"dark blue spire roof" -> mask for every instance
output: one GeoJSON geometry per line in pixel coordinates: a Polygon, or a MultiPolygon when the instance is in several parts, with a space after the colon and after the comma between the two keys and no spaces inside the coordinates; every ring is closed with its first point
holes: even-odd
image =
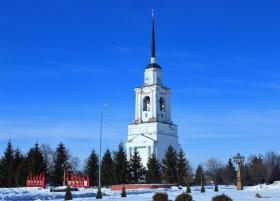
{"type": "Polygon", "coordinates": [[[151,48],[151,63],[146,66],[146,69],[155,68],[161,69],[161,67],[157,64],[155,62],[155,38],[154,23],[154,14],[152,10],[152,33],[151,48]]]}

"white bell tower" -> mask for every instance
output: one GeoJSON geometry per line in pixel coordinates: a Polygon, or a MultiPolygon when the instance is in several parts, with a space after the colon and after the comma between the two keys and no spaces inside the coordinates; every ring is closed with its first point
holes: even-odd
{"type": "Polygon", "coordinates": [[[144,86],[135,88],[136,97],[135,108],[135,117],[132,123],[128,125],[128,140],[126,145],[127,149],[128,157],[129,158],[133,155],[134,151],[138,151],[142,160],[142,162],[145,167],[150,156],[154,153],[160,161],[163,159],[166,149],[170,144],[177,150],[179,146],[177,132],[177,126],[171,121],[171,91],[172,90],[162,85],[162,70],[160,66],[156,64],[155,49],[154,19],[152,14],[152,34],[151,57],[151,62],[146,67],[144,75],[144,86]]]}

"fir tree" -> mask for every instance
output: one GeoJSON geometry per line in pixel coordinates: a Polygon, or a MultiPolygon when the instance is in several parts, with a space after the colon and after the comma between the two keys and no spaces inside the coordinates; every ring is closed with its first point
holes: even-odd
{"type": "Polygon", "coordinates": [[[1,177],[0,182],[0,186],[3,187],[13,187],[15,186],[14,173],[14,152],[13,147],[11,141],[8,141],[7,147],[6,148],[4,152],[4,156],[2,157],[0,171],[1,177]]]}
{"type": "Polygon", "coordinates": [[[200,178],[201,189],[200,192],[203,193],[205,192],[204,181],[205,181],[204,177],[204,173],[202,168],[203,167],[199,165],[196,172],[196,178],[194,179],[198,180],[200,178]]]}
{"type": "Polygon", "coordinates": [[[36,142],[34,146],[34,147],[31,148],[27,154],[27,165],[28,173],[36,174],[40,174],[42,172],[46,173],[47,168],[47,164],[45,160],[42,152],[40,149],[38,144],[36,142]]]}
{"type": "Polygon", "coordinates": [[[218,192],[219,191],[218,186],[218,184],[215,184],[214,191],[214,192],[218,192]]]}
{"type": "Polygon", "coordinates": [[[200,192],[203,193],[205,192],[204,182],[202,180],[200,192]]]}
{"type": "Polygon", "coordinates": [[[196,170],[194,182],[196,185],[201,185],[201,184],[204,180],[204,174],[203,169],[201,165],[198,165],[197,169],[196,170]]]}
{"type": "Polygon", "coordinates": [[[154,154],[149,158],[147,165],[146,178],[146,182],[149,183],[161,183],[162,179],[161,169],[161,165],[159,161],[154,154]]]}
{"type": "Polygon", "coordinates": [[[96,199],[102,199],[102,195],[101,188],[99,186],[96,194],[96,199]]]}
{"type": "Polygon", "coordinates": [[[143,181],[145,178],[145,168],[143,167],[139,153],[140,152],[135,151],[129,162],[130,174],[130,182],[135,184],[143,182],[143,181]]]}
{"type": "Polygon", "coordinates": [[[67,185],[66,192],[64,198],[64,200],[72,200],[72,196],[71,187],[67,185]]]}
{"type": "Polygon", "coordinates": [[[188,182],[186,192],[189,193],[191,193],[191,189],[189,184],[188,182]]]}
{"type": "Polygon", "coordinates": [[[63,183],[63,181],[64,171],[70,169],[69,158],[68,150],[65,147],[63,143],[60,143],[57,148],[55,152],[53,167],[51,173],[51,180],[50,180],[53,185],[62,185],[63,183]]]}
{"type": "Polygon", "coordinates": [[[183,185],[187,184],[185,182],[186,177],[191,174],[191,169],[189,163],[185,157],[185,154],[182,148],[180,148],[178,153],[177,170],[178,181],[179,185],[183,185]]]}
{"type": "Polygon", "coordinates": [[[98,180],[99,180],[98,176],[99,164],[98,156],[94,150],[93,150],[90,155],[86,162],[85,171],[85,172],[90,178],[90,185],[93,186],[97,186],[98,184],[98,180]]]}
{"type": "Polygon", "coordinates": [[[127,196],[125,188],[125,186],[123,186],[121,194],[121,197],[126,197],[127,196]]]}
{"type": "Polygon", "coordinates": [[[102,161],[101,171],[102,175],[102,184],[108,186],[114,184],[114,172],[112,166],[113,168],[113,160],[111,154],[111,152],[107,149],[103,156],[102,161]]]}
{"type": "Polygon", "coordinates": [[[129,176],[129,164],[128,164],[126,152],[125,152],[123,144],[121,143],[118,148],[118,150],[114,155],[114,176],[116,184],[123,184],[127,183],[129,176]]]}
{"type": "Polygon", "coordinates": [[[165,156],[162,162],[162,166],[163,178],[167,183],[176,183],[178,182],[177,175],[177,154],[173,147],[170,145],[167,149],[165,153],[165,156]]]}
{"type": "Polygon", "coordinates": [[[229,159],[227,164],[225,168],[225,176],[226,181],[225,181],[227,185],[231,184],[235,184],[234,183],[236,177],[236,173],[235,168],[233,164],[231,159],[229,159]]]}
{"type": "Polygon", "coordinates": [[[18,186],[25,186],[26,179],[28,172],[26,166],[26,160],[25,158],[19,149],[18,148],[15,150],[14,163],[14,173],[15,185],[18,186]]]}

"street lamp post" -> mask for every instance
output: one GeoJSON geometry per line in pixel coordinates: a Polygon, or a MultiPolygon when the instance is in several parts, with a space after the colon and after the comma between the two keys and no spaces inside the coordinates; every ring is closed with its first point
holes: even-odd
{"type": "Polygon", "coordinates": [[[243,190],[243,186],[241,176],[241,167],[244,162],[245,157],[243,156],[239,153],[237,155],[233,157],[234,162],[238,165],[237,176],[237,190],[243,190]]]}
{"type": "Polygon", "coordinates": [[[99,183],[98,185],[100,189],[101,187],[101,158],[102,142],[102,134],[103,118],[103,110],[107,107],[109,106],[106,104],[104,104],[101,108],[100,123],[100,134],[99,138],[100,136],[99,141],[99,183]]]}

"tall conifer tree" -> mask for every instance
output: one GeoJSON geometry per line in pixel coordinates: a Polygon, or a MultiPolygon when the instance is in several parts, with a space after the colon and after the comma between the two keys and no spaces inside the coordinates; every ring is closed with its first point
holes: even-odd
{"type": "Polygon", "coordinates": [[[18,186],[25,186],[26,178],[28,173],[26,165],[26,160],[24,156],[18,148],[15,150],[14,165],[14,173],[15,185],[18,186]]]}
{"type": "Polygon", "coordinates": [[[191,168],[188,161],[185,156],[185,154],[182,148],[180,148],[178,153],[177,170],[178,181],[179,185],[185,185],[186,183],[185,181],[188,175],[189,176],[191,173],[191,168]]]}
{"type": "Polygon", "coordinates": [[[34,147],[31,148],[27,154],[27,165],[28,173],[36,174],[40,174],[42,172],[46,173],[47,169],[47,164],[45,160],[42,152],[37,143],[35,143],[34,147]]]}
{"type": "Polygon", "coordinates": [[[66,169],[66,171],[70,169],[69,159],[69,155],[68,151],[65,147],[63,143],[60,143],[57,148],[55,152],[54,160],[52,169],[50,177],[50,182],[54,185],[62,185],[63,183],[64,172],[66,169]]]}
{"type": "Polygon", "coordinates": [[[236,173],[235,168],[233,164],[231,159],[229,159],[227,164],[225,168],[225,174],[226,184],[234,184],[234,182],[236,178],[236,173]]]}
{"type": "Polygon", "coordinates": [[[86,162],[85,171],[85,172],[90,178],[90,185],[93,186],[97,186],[98,184],[98,175],[99,163],[98,156],[94,150],[93,150],[90,155],[86,162]]]}
{"type": "Polygon", "coordinates": [[[121,143],[118,148],[118,150],[114,155],[114,175],[116,184],[124,184],[128,182],[129,176],[129,165],[127,159],[127,157],[123,144],[121,143]]]}
{"type": "Polygon", "coordinates": [[[147,165],[146,178],[146,182],[149,183],[160,183],[162,182],[161,165],[161,164],[154,154],[149,158],[147,165]]]}
{"type": "Polygon", "coordinates": [[[101,180],[102,178],[102,184],[108,186],[114,184],[114,171],[112,167],[113,167],[113,161],[112,157],[111,152],[107,149],[103,156],[102,161],[101,171],[102,175],[101,180]]]}
{"type": "Polygon", "coordinates": [[[8,141],[7,146],[4,152],[4,156],[2,157],[0,171],[1,177],[0,182],[0,186],[5,187],[13,187],[15,186],[14,173],[14,152],[13,147],[11,141],[8,141]]]}
{"type": "Polygon", "coordinates": [[[197,169],[196,170],[195,177],[194,181],[196,185],[201,185],[202,182],[203,184],[204,180],[204,173],[203,169],[201,165],[198,165],[197,169]]]}
{"type": "Polygon", "coordinates": [[[163,178],[167,183],[176,183],[178,182],[177,175],[177,154],[174,148],[170,145],[167,149],[165,153],[165,156],[162,162],[162,166],[163,178]]]}
{"type": "Polygon", "coordinates": [[[130,182],[135,184],[143,182],[145,178],[145,169],[142,164],[141,159],[141,158],[138,151],[135,151],[133,155],[133,157],[132,155],[129,162],[130,174],[130,182]]]}

